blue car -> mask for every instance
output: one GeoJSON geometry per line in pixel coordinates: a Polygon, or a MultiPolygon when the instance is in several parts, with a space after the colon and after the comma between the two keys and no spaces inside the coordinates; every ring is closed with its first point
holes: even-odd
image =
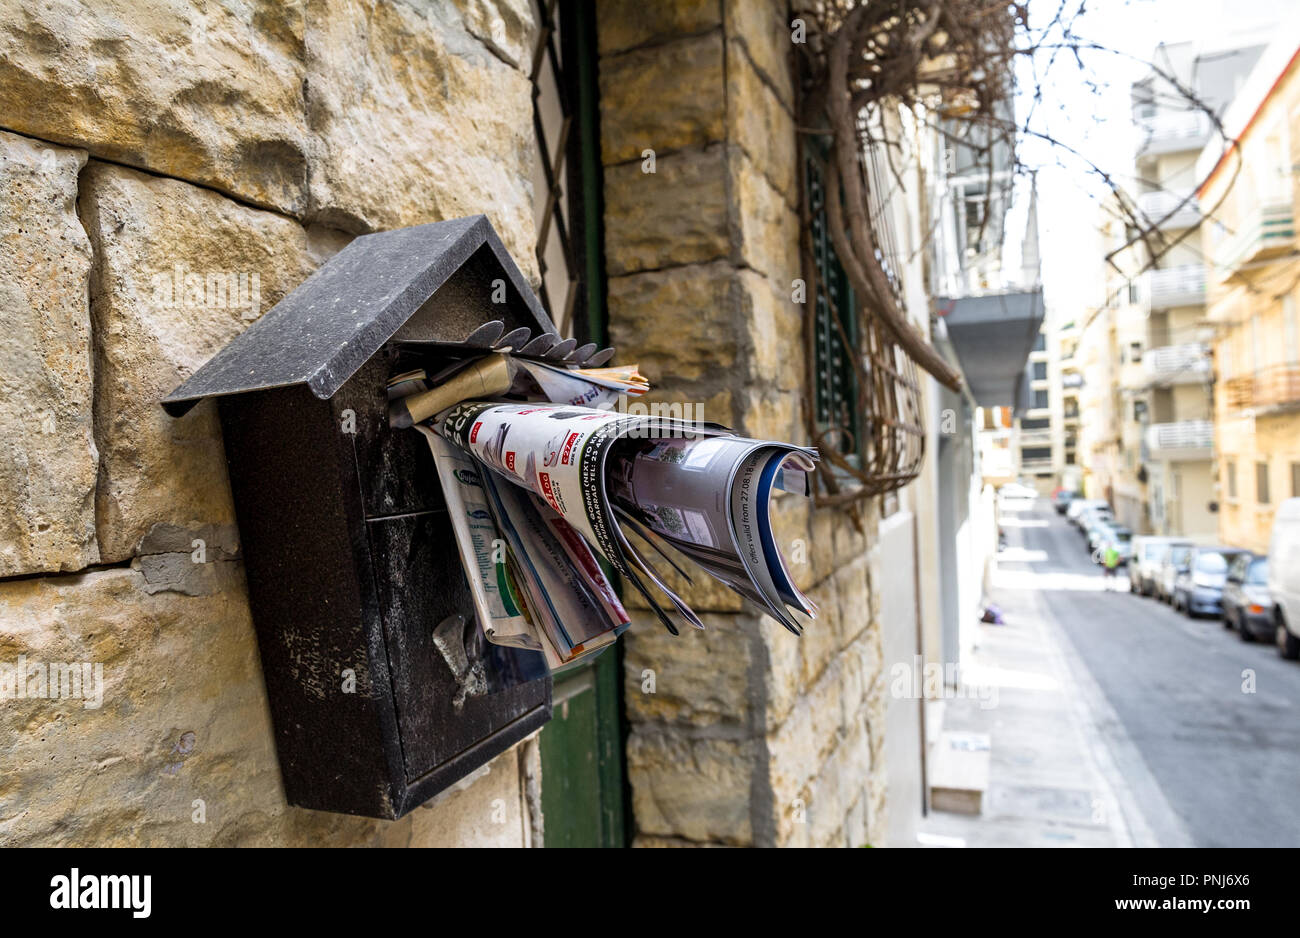
{"type": "Polygon", "coordinates": [[[1172,599],[1174,608],[1183,611],[1189,616],[1205,615],[1222,616],[1222,597],[1229,567],[1238,556],[1247,552],[1238,548],[1213,546],[1193,548],[1185,569],[1180,571],[1175,579],[1172,599]]]}

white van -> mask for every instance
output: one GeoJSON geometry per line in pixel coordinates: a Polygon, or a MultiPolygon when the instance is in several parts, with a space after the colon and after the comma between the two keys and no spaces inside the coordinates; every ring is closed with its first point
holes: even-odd
{"type": "Polygon", "coordinates": [[[1276,635],[1279,652],[1285,658],[1294,659],[1300,656],[1300,498],[1290,498],[1281,503],[1275,514],[1269,552],[1269,590],[1276,607],[1276,635]]]}

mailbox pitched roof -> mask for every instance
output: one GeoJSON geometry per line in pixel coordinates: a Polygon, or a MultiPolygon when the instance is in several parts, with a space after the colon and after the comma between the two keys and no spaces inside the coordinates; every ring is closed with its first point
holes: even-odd
{"type": "MultiPolygon", "coordinates": [[[[548,331],[555,328],[485,215],[475,216],[364,235],[355,239],[212,358],[161,402],[170,415],[180,416],[204,398],[306,383],[317,398],[328,399],[473,258],[472,279],[478,288],[476,302],[448,302],[419,340],[459,342],[484,323],[478,309],[499,278],[511,285],[510,305],[521,324],[548,331]]],[[[455,291],[463,299],[466,286],[460,285],[455,291]]]]}

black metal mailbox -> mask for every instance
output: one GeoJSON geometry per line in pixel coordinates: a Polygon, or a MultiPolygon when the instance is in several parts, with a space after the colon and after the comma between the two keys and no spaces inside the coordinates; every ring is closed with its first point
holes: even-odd
{"type": "Polygon", "coordinates": [[[553,325],[484,216],[360,236],[221,351],[162,403],[176,417],[204,398],[217,397],[247,577],[286,797],[295,806],[391,819],[399,817],[522,739],[550,718],[551,680],[538,653],[487,645],[474,623],[473,608],[431,455],[420,433],[388,429],[385,385],[393,374],[433,361],[447,343],[475,343],[520,330],[551,332],[553,325]]]}

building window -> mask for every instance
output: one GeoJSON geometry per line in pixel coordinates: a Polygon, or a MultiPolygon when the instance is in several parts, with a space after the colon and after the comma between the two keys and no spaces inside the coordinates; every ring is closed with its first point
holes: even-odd
{"type": "Polygon", "coordinates": [[[1234,500],[1238,497],[1237,484],[1237,477],[1235,461],[1229,460],[1226,464],[1226,472],[1227,494],[1228,498],[1234,500]]]}
{"type": "Polygon", "coordinates": [[[1050,429],[1050,418],[1023,418],[1020,422],[1020,427],[1021,431],[1050,429]]]}
{"type": "Polygon", "coordinates": [[[1026,462],[1038,460],[1046,460],[1051,458],[1051,447],[1026,447],[1021,449],[1021,459],[1026,462]]]}
{"type": "Polygon", "coordinates": [[[1256,476],[1257,502],[1263,506],[1271,503],[1269,487],[1268,466],[1267,462],[1256,462],[1256,476]]]}
{"type": "Polygon", "coordinates": [[[857,396],[856,372],[850,357],[857,342],[858,325],[855,298],[846,274],[836,254],[828,228],[822,166],[810,155],[805,165],[810,214],[812,259],[821,289],[815,290],[814,353],[814,405],[816,421],[821,428],[841,428],[834,441],[839,450],[855,462],[861,451],[861,429],[857,396]]]}
{"type": "Polygon", "coordinates": [[[1140,363],[1142,359],[1142,342],[1132,342],[1130,345],[1130,361],[1134,363],[1140,363]]]}
{"type": "Polygon", "coordinates": [[[1046,350],[1046,337],[1044,333],[1040,331],[1037,336],[1033,349],[1035,351],[1041,352],[1046,350]]]}
{"type": "Polygon", "coordinates": [[[1047,363],[1042,361],[1037,361],[1032,363],[1032,372],[1033,380],[1047,380],[1047,363]]]}
{"type": "Polygon", "coordinates": [[[1033,403],[1032,405],[1034,409],[1045,409],[1049,407],[1048,391],[1045,389],[1038,389],[1033,391],[1033,403]]]}

